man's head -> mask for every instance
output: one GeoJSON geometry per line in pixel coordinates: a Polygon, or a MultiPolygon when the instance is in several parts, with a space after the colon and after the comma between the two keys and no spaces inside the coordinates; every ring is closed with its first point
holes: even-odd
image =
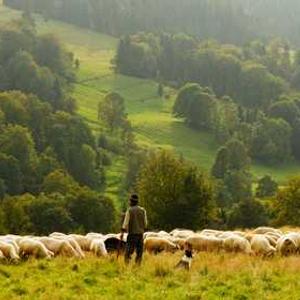
{"type": "Polygon", "coordinates": [[[139,198],[137,194],[132,194],[129,201],[130,206],[136,206],[138,204],[139,198]]]}

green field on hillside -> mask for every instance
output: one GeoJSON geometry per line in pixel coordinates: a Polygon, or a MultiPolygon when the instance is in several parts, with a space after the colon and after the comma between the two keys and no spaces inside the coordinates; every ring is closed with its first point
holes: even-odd
{"type": "Polygon", "coordinates": [[[80,261],[66,258],[57,258],[52,261],[39,261],[35,260],[24,262],[19,265],[0,265],[0,299],[29,300],[39,299],[60,300],[72,299],[83,300],[113,300],[117,299],[156,300],[160,299],[171,300],[198,300],[202,299],[243,300],[251,299],[296,300],[300,298],[300,285],[299,258],[295,257],[281,258],[277,257],[269,260],[235,254],[200,254],[195,256],[194,263],[190,272],[175,269],[174,267],[182,254],[178,253],[173,255],[167,254],[152,256],[146,255],[143,265],[139,269],[134,266],[125,267],[122,256],[117,261],[115,256],[105,259],[90,257],[80,261]]]}
{"type": "MultiPolygon", "coordinates": [[[[118,40],[109,36],[97,33],[60,22],[54,21],[45,22],[37,16],[37,28],[40,33],[54,32],[80,60],[80,69],[78,73],[78,82],[75,87],[73,96],[77,99],[79,112],[90,124],[95,131],[98,127],[97,116],[97,105],[107,91],[118,91],[125,99],[129,117],[132,122],[139,144],[149,147],[170,149],[175,151],[199,166],[204,170],[208,171],[213,163],[218,146],[211,135],[204,132],[199,132],[186,127],[181,121],[177,120],[171,115],[171,111],[174,99],[174,91],[168,89],[166,93],[170,95],[169,100],[161,99],[157,96],[157,84],[150,80],[146,80],[115,74],[112,67],[112,60],[114,56],[118,40]]],[[[255,165],[253,171],[255,177],[270,174],[282,182],[300,172],[300,163],[289,163],[291,164],[274,167],[255,165]]],[[[6,8],[0,8],[0,20],[7,20],[19,14],[6,8]]],[[[117,177],[117,170],[121,170],[118,162],[118,166],[110,173],[117,177]]],[[[111,184],[109,178],[109,190],[111,184]]],[[[112,182],[116,182],[114,177],[112,182]]]]}

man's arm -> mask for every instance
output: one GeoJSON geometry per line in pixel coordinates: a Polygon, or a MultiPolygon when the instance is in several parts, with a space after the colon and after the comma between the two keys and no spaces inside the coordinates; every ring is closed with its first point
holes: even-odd
{"type": "Polygon", "coordinates": [[[122,232],[124,232],[128,231],[129,221],[130,217],[129,210],[127,210],[125,216],[124,221],[122,227],[122,232]]]}

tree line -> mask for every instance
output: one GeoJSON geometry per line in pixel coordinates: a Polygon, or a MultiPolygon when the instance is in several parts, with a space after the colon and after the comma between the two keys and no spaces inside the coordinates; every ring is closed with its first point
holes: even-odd
{"type": "Polygon", "coordinates": [[[277,0],[255,0],[255,6],[251,0],[226,0],[222,1],[208,0],[187,0],[183,2],[179,0],[147,0],[143,1],[137,0],[59,0],[55,1],[41,0],[3,0],[4,4],[13,8],[40,13],[47,19],[53,18],[81,26],[93,29],[112,35],[118,36],[145,31],[159,32],[163,31],[174,32],[183,32],[203,39],[212,38],[222,42],[242,44],[251,39],[275,36],[280,36],[298,44],[300,40],[298,34],[300,5],[298,0],[291,0],[287,2],[277,0]]]}

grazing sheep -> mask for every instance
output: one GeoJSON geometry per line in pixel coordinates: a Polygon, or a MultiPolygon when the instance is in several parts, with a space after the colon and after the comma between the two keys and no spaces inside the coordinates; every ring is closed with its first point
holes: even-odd
{"type": "Polygon", "coordinates": [[[71,237],[79,244],[80,248],[84,251],[90,251],[91,243],[91,239],[86,237],[86,236],[75,234],[70,234],[69,237],[71,237]]]}
{"type": "Polygon", "coordinates": [[[276,248],[277,252],[283,256],[286,256],[296,254],[298,248],[296,243],[293,239],[292,237],[284,236],[282,236],[277,242],[276,248]]]}
{"type": "Polygon", "coordinates": [[[6,259],[6,258],[1,250],[0,251],[0,262],[3,261],[7,260],[6,259]]]}
{"type": "Polygon", "coordinates": [[[63,237],[68,236],[66,234],[58,232],[54,232],[50,234],[49,237],[63,237]]]}
{"type": "Polygon", "coordinates": [[[282,235],[282,232],[280,230],[270,227],[260,227],[256,228],[253,232],[255,234],[259,234],[274,233],[282,235]]]}
{"type": "Polygon", "coordinates": [[[208,236],[213,236],[217,237],[223,233],[223,231],[213,230],[209,229],[205,229],[200,232],[196,234],[208,236]]]}
{"type": "Polygon", "coordinates": [[[193,231],[184,229],[174,229],[174,230],[170,232],[170,235],[174,237],[175,238],[181,238],[185,239],[189,237],[190,236],[196,234],[193,231]]]}
{"type": "Polygon", "coordinates": [[[99,239],[104,239],[104,235],[100,233],[95,233],[91,232],[91,233],[86,234],[86,237],[89,239],[96,239],[94,238],[99,239]]]}
{"type": "Polygon", "coordinates": [[[232,252],[238,252],[248,254],[252,254],[251,247],[250,243],[249,242],[246,238],[238,236],[239,235],[232,235],[224,239],[223,244],[225,251],[232,252]]]}
{"type": "Polygon", "coordinates": [[[186,241],[185,239],[178,238],[175,238],[171,239],[171,241],[172,242],[178,246],[180,250],[184,250],[186,241]]]}
{"type": "Polygon", "coordinates": [[[91,246],[90,251],[91,251],[97,256],[107,256],[108,253],[107,252],[103,239],[93,239],[91,243],[91,246]]]}
{"type": "Polygon", "coordinates": [[[150,253],[158,254],[159,253],[163,251],[170,252],[174,253],[175,251],[179,249],[179,248],[177,245],[165,238],[153,237],[148,237],[150,238],[146,238],[144,242],[144,249],[150,253]]]}
{"type": "Polygon", "coordinates": [[[11,244],[14,247],[17,254],[19,253],[19,246],[15,240],[11,238],[7,237],[1,237],[0,240],[1,241],[11,244]]]}
{"type": "Polygon", "coordinates": [[[49,250],[54,253],[55,256],[60,255],[64,255],[69,257],[73,257],[80,258],[80,257],[76,251],[67,240],[62,240],[46,237],[42,237],[37,239],[42,242],[46,247],[49,250]]]}
{"type": "Polygon", "coordinates": [[[36,258],[43,258],[50,259],[54,257],[54,253],[47,249],[43,243],[37,240],[25,238],[21,240],[19,244],[20,248],[20,253],[21,257],[27,257],[32,256],[36,258]]]}
{"type": "Polygon", "coordinates": [[[81,248],[77,242],[73,237],[67,236],[57,236],[53,238],[60,240],[64,240],[70,243],[70,244],[74,249],[77,253],[80,258],[85,258],[85,255],[81,248]]]}
{"type": "Polygon", "coordinates": [[[0,241],[0,250],[3,254],[8,260],[17,261],[21,260],[15,249],[14,246],[6,242],[2,241],[0,241]]]}
{"type": "Polygon", "coordinates": [[[194,250],[197,251],[204,251],[209,252],[220,251],[222,248],[223,240],[214,236],[209,236],[196,234],[186,239],[186,245],[190,247],[194,250]]]}
{"type": "Polygon", "coordinates": [[[274,255],[276,251],[276,249],[272,246],[267,238],[263,235],[255,235],[251,240],[251,249],[255,255],[261,255],[265,257],[269,257],[274,255]]]}

